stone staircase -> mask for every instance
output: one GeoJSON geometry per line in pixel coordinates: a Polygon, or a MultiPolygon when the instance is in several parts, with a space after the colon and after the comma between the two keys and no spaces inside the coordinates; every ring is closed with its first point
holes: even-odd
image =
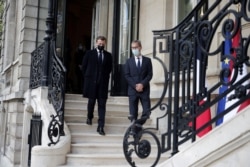
{"type": "MultiPolygon", "coordinates": [[[[81,95],[66,94],[65,107],[65,121],[69,128],[72,136],[71,143],[71,153],[67,154],[66,164],[59,167],[119,167],[128,167],[130,166],[126,160],[123,153],[123,137],[126,130],[130,124],[130,122],[127,117],[128,115],[128,106],[127,97],[109,97],[106,108],[106,116],[105,131],[106,135],[104,136],[99,135],[96,131],[97,127],[97,112],[95,108],[94,117],[92,123],[94,123],[90,126],[86,124],[87,106],[87,99],[82,97],[81,95]]],[[[142,162],[146,162],[142,166],[149,167],[150,165],[146,163],[151,161],[149,157],[142,162]]],[[[155,127],[154,125],[150,125],[152,121],[148,120],[145,126],[149,126],[155,127]]]]}

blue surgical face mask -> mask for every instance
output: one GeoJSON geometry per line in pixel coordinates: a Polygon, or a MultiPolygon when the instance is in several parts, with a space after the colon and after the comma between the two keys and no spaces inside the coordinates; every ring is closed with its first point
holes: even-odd
{"type": "Polygon", "coordinates": [[[132,52],[134,56],[138,57],[140,54],[140,53],[139,49],[132,49],[132,52]]]}

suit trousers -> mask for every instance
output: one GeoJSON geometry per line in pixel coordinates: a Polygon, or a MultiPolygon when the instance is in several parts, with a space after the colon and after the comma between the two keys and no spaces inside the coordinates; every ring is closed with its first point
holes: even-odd
{"type": "MultiPolygon", "coordinates": [[[[141,93],[137,93],[136,95],[130,95],[129,98],[129,105],[130,115],[133,116],[133,119],[136,120],[138,119],[138,109],[139,101],[140,101],[142,105],[142,110],[143,108],[141,118],[144,117],[149,117],[150,115],[150,109],[151,107],[150,100],[149,96],[145,95],[141,93]]],[[[141,123],[144,124],[146,120],[145,121],[141,123]]]]}
{"type": "Polygon", "coordinates": [[[94,115],[94,109],[96,101],[97,99],[98,107],[98,126],[100,127],[104,127],[105,123],[106,106],[106,103],[107,99],[99,98],[95,99],[89,98],[88,101],[88,115],[87,115],[89,119],[93,119],[94,115]]]}
{"type": "Polygon", "coordinates": [[[98,126],[100,127],[104,127],[105,123],[106,106],[106,103],[107,99],[105,98],[101,98],[100,95],[102,90],[99,88],[101,88],[99,83],[96,88],[97,89],[96,94],[96,98],[89,98],[88,101],[88,112],[87,116],[89,119],[93,119],[94,115],[94,109],[96,101],[97,99],[98,107],[98,126]]]}

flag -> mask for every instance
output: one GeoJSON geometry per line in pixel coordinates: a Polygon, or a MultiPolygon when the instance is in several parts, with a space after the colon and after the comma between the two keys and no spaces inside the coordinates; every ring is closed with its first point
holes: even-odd
{"type": "MultiPolygon", "coordinates": [[[[242,103],[242,104],[235,108],[224,116],[224,121],[226,121],[232,118],[233,117],[239,112],[250,104],[250,99],[247,100],[242,103]]],[[[232,42],[232,48],[233,52],[232,54],[235,59],[236,59],[236,49],[240,47],[241,31],[241,29],[239,28],[235,36],[233,37],[232,42]]],[[[237,82],[241,80],[247,73],[247,68],[245,64],[243,64],[243,66],[242,73],[240,73],[238,74],[235,82],[237,82]]],[[[233,99],[229,101],[227,101],[226,106],[226,108],[230,107],[230,106],[235,103],[240,99],[233,99]]],[[[230,69],[233,71],[231,77],[230,75],[230,80],[234,74],[234,72],[233,65],[234,67],[233,61],[230,61],[230,69]]],[[[235,94],[235,91],[233,91],[229,93],[228,97],[230,97],[230,95],[235,94]]],[[[247,81],[242,84],[245,85],[249,83],[249,81],[247,81]]]]}
{"type": "MultiPolygon", "coordinates": [[[[240,27],[237,31],[236,35],[233,37],[232,41],[228,39],[226,39],[225,44],[225,50],[224,48],[225,55],[233,54],[232,55],[235,59],[236,57],[236,49],[240,47],[241,31],[240,27]],[[231,50],[234,52],[230,53],[230,51],[231,50]]],[[[233,117],[239,112],[243,109],[250,104],[250,99],[248,99],[240,105],[228,113],[222,118],[219,119],[216,123],[216,125],[218,125],[222,123],[227,121],[233,117]]],[[[226,109],[230,107],[230,106],[235,103],[240,99],[233,99],[229,101],[227,98],[231,96],[233,94],[235,94],[235,91],[231,91],[228,95],[218,102],[217,114],[221,113],[222,112],[226,109]]],[[[242,74],[239,73],[235,81],[236,82],[237,82],[243,78],[247,73],[247,68],[245,64],[243,64],[242,74]]],[[[234,70],[233,65],[234,67],[233,61],[230,61],[230,59],[228,65],[227,63],[227,68],[230,68],[231,72],[232,70],[232,74],[229,78],[228,76],[228,80],[232,80],[231,79],[234,74],[234,70]]],[[[219,89],[219,93],[223,93],[227,88],[227,86],[223,86],[219,89]]],[[[249,81],[247,81],[242,84],[245,85],[249,83],[249,81]]],[[[223,69],[223,65],[222,64],[222,67],[223,69]]]]}
{"type": "MultiPolygon", "coordinates": [[[[230,38],[229,37],[229,32],[226,32],[226,40],[224,42],[224,55],[228,55],[232,54],[230,52],[231,47],[232,49],[232,43],[230,38]]],[[[218,102],[217,111],[217,115],[221,113],[226,109],[225,107],[227,99],[226,95],[225,97],[224,97],[218,102]]],[[[230,63],[228,62],[230,62],[229,58],[225,58],[222,62],[221,65],[222,69],[226,69],[230,68],[230,63]]],[[[219,94],[221,94],[225,92],[228,88],[228,86],[224,85],[222,85],[219,89],[219,94]]],[[[223,117],[219,118],[216,122],[216,126],[220,125],[223,121],[223,117]]],[[[229,78],[225,78],[223,79],[227,82],[229,78]]]]}
{"type": "MultiPolygon", "coordinates": [[[[211,113],[210,108],[208,109],[201,114],[196,118],[196,130],[200,128],[206,123],[211,120],[211,113]]],[[[212,125],[210,125],[208,126],[196,135],[199,135],[197,136],[201,137],[207,133],[212,130],[212,125]]],[[[202,105],[205,101],[206,100],[203,100],[198,104],[202,105]]]]}
{"type": "MultiPolygon", "coordinates": [[[[199,93],[200,88],[206,85],[200,85],[200,83],[205,83],[206,81],[205,73],[201,73],[199,72],[204,72],[206,67],[203,67],[205,66],[200,63],[205,61],[201,61],[205,58],[203,55],[200,48],[197,49],[196,62],[197,67],[196,70],[196,75],[197,73],[196,82],[196,94],[199,93]],[[205,82],[201,82],[201,80],[203,81],[205,82]]],[[[200,128],[206,123],[211,120],[211,112],[209,107],[208,109],[201,114],[196,118],[196,130],[200,128]]],[[[212,125],[210,125],[197,134],[197,136],[201,137],[207,133],[212,129],[212,125]]],[[[205,103],[206,99],[204,99],[199,102],[199,105],[203,105],[201,104],[205,103]]],[[[205,43],[201,42],[203,46],[205,45],[203,44],[205,43]]]]}

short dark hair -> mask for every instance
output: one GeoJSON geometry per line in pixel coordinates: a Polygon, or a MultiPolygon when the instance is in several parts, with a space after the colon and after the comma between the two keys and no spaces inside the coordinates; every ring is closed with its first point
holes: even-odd
{"type": "Polygon", "coordinates": [[[103,36],[99,36],[96,38],[96,42],[99,40],[106,41],[106,38],[103,36]]]}
{"type": "Polygon", "coordinates": [[[140,46],[138,47],[142,47],[141,42],[140,40],[134,40],[130,43],[136,43],[140,46]]]}

